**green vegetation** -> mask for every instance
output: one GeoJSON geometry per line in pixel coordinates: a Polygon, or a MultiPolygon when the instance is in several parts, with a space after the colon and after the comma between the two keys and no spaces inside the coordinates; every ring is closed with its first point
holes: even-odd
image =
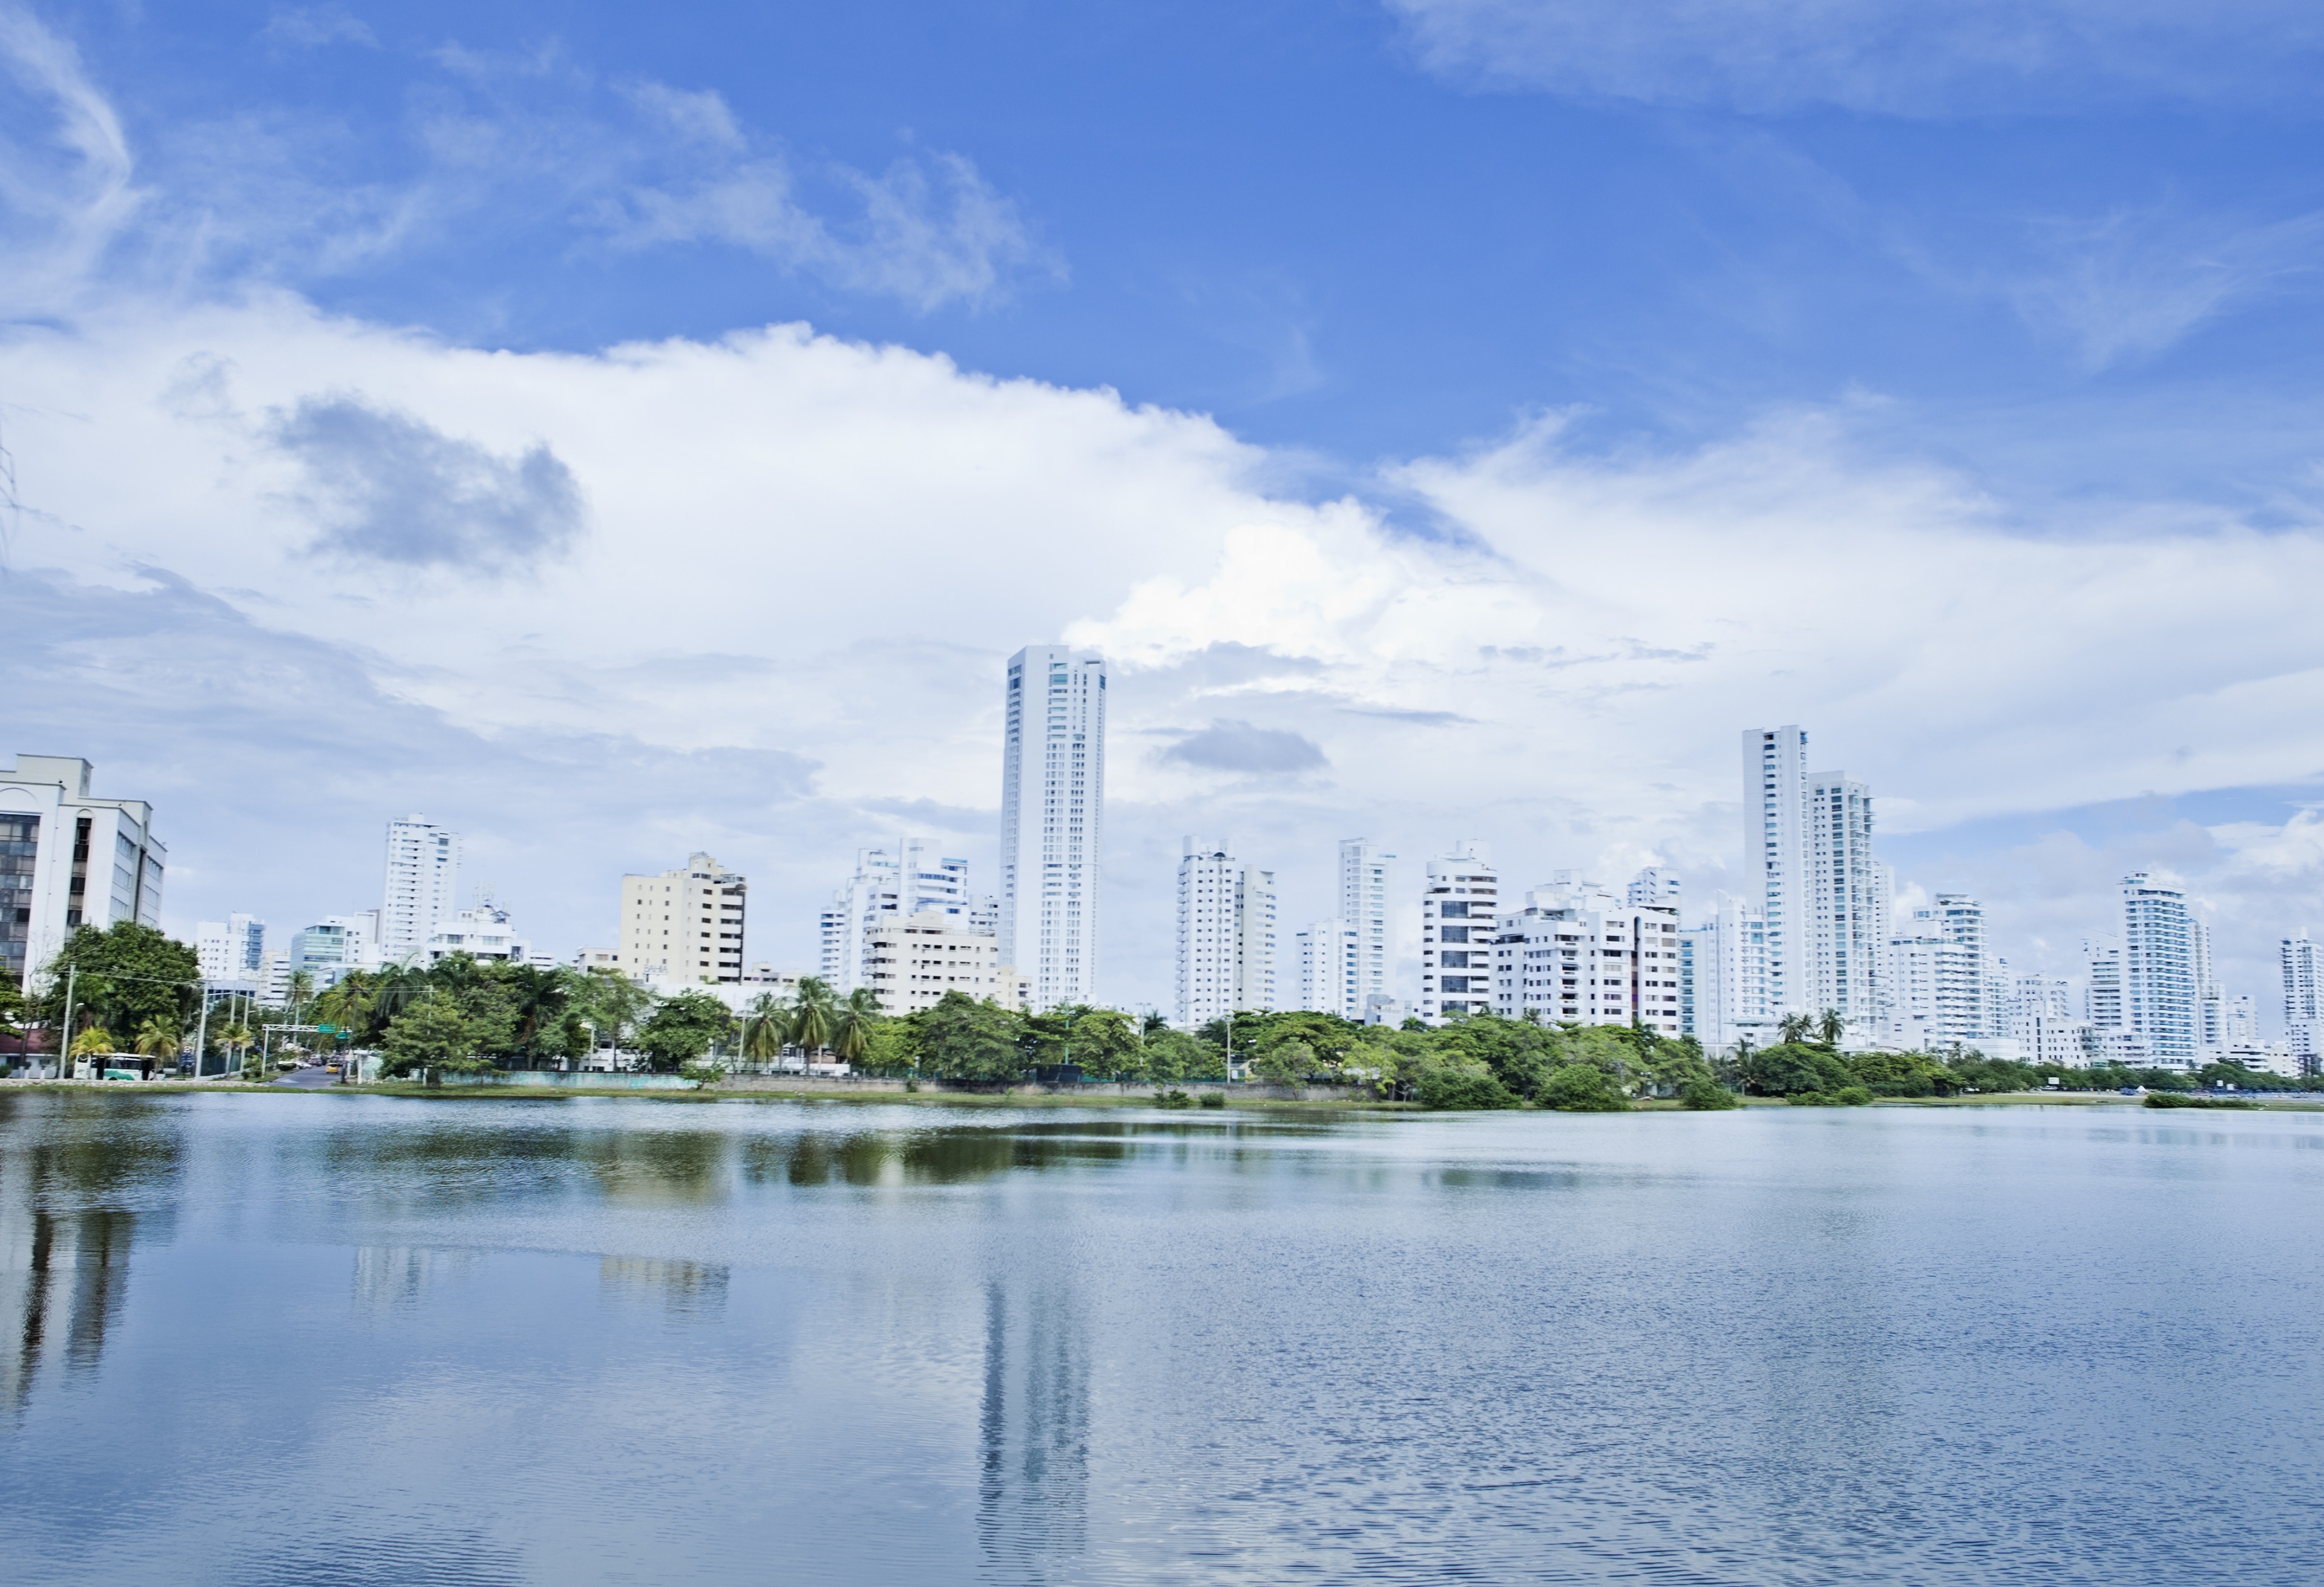
{"type": "Polygon", "coordinates": [[[2153,1108],[2165,1109],[2181,1108],[2250,1110],[2261,1108],[2262,1103],[2249,1100],[2215,1096],[2203,1096],[2162,1092],[2149,1093],[2144,1099],[2144,1105],[2153,1108]]]}
{"type": "Polygon", "coordinates": [[[51,1054],[59,1048],[55,1034],[65,1023],[69,995],[71,1029],[67,1052],[122,1051],[111,1032],[128,1031],[142,1040],[150,1030],[186,1029],[198,1009],[199,968],[194,950],[153,928],[131,921],[121,921],[101,929],[88,925],[77,928],[45,966],[45,983],[32,997],[13,1001],[7,1010],[50,1033],[38,1044],[51,1054]],[[87,1045],[92,1030],[101,1037],[103,1046],[87,1045]]]}

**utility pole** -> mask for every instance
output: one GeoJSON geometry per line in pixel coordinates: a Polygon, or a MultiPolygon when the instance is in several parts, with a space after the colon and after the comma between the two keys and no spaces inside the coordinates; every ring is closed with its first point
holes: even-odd
{"type": "Polygon", "coordinates": [[[202,1062],[206,1048],[207,1017],[208,1005],[207,994],[207,979],[197,981],[199,1006],[193,1066],[193,1078],[201,1079],[202,1062]]]}
{"type": "Polygon", "coordinates": [[[68,991],[61,1029],[60,1033],[57,1078],[60,1080],[67,1078],[66,1067],[68,1050],[71,1042],[71,1025],[77,980],[77,964],[69,965],[68,991]]]}

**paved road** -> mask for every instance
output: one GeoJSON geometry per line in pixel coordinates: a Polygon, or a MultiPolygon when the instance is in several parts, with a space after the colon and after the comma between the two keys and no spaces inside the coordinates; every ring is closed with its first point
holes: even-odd
{"type": "Polygon", "coordinates": [[[339,1077],[318,1067],[294,1070],[280,1077],[274,1084],[290,1086],[307,1087],[327,1086],[337,1084],[339,1077]]]}

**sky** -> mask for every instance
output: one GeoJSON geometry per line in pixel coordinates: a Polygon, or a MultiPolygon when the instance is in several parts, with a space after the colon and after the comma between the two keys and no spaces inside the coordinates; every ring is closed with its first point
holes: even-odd
{"type": "Polygon", "coordinates": [[[1329,911],[1336,840],[1365,835],[1399,854],[1404,892],[1457,840],[1486,839],[1509,885],[1677,867],[1694,914],[1742,871],[1739,732],[1804,724],[1817,763],[1868,782],[1905,899],[1971,891],[2014,968],[2069,974],[2132,869],[2178,880],[2211,921],[2225,983],[2276,1017],[2275,941],[2324,920],[2324,11],[2274,0],[1432,0],[948,5],[0,4],[0,423],[17,504],[0,515],[1,751],[85,755],[102,795],[149,798],[171,853],[164,925],[256,911],[280,932],[378,902],[384,821],[417,810],[464,833],[464,891],[487,887],[543,950],[612,944],[620,877],[707,851],[751,877],[750,958],[811,965],[816,913],[861,847],[925,835],[993,878],[1004,659],[1027,642],[1096,648],[1112,669],[1100,993],[1124,1007],[1172,1004],[1176,855],[1198,834],[1278,875],[1285,934],[1329,911]]]}

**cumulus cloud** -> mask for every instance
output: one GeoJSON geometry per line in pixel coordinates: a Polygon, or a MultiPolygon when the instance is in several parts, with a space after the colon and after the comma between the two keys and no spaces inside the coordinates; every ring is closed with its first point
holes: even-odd
{"type": "Polygon", "coordinates": [[[1816,106],[1921,116],[2010,111],[2043,114],[2094,101],[2242,99],[2303,88],[2324,39],[2324,17],[2296,0],[2233,0],[2196,7],[2164,0],[1388,0],[1425,68],[1464,83],[1658,104],[1779,113],[1816,106]]]}
{"type": "Polygon", "coordinates": [[[272,443],[299,460],[311,488],[303,501],[319,521],[313,549],[383,563],[500,570],[564,551],[583,528],[583,503],[572,473],[546,445],[535,443],[515,457],[503,457],[473,442],[447,435],[418,420],[344,396],[304,397],[268,427],[272,443]]]}
{"type": "Polygon", "coordinates": [[[1325,755],[1316,745],[1296,732],[1258,727],[1246,721],[1222,719],[1201,730],[1188,732],[1163,752],[1163,758],[1194,767],[1253,774],[1280,774],[1318,770],[1327,763],[1325,755]]]}

